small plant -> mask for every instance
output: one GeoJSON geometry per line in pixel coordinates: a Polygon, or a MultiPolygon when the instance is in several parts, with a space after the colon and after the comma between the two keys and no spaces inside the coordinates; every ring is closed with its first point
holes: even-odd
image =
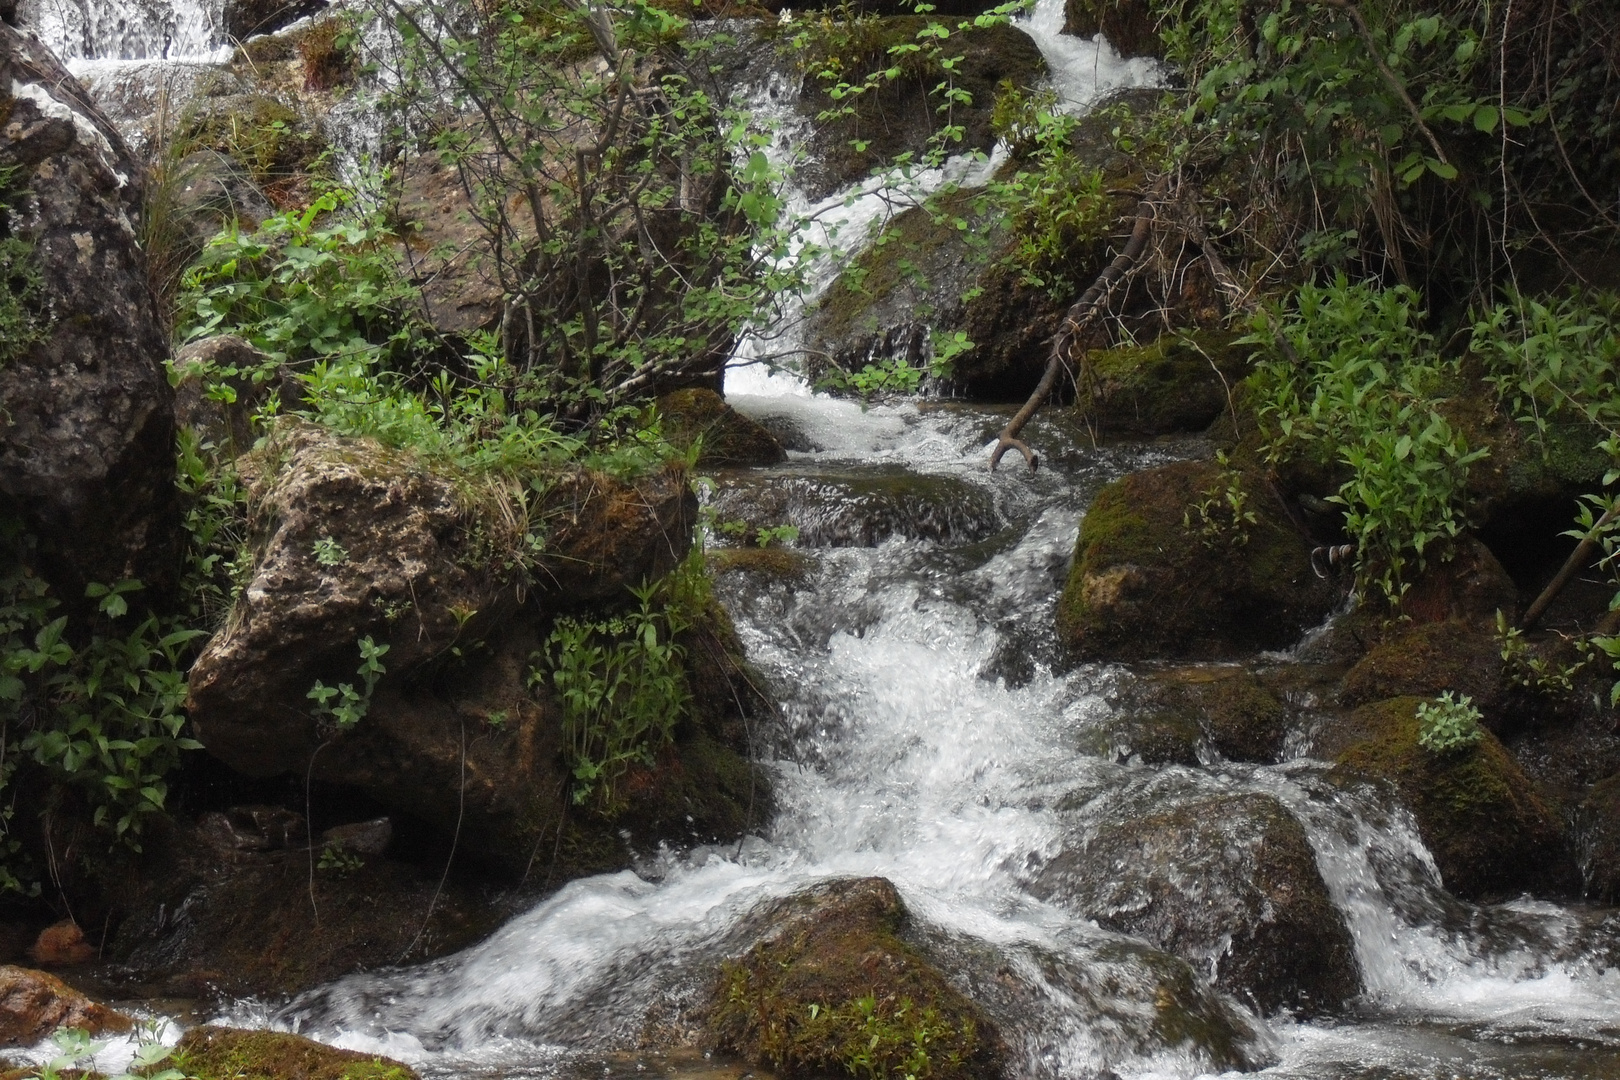
{"type": "Polygon", "coordinates": [[[775,526],[759,528],[755,543],[761,548],[767,548],[774,544],[790,545],[798,539],[801,530],[796,526],[789,523],[775,526]]]}
{"type": "Polygon", "coordinates": [[[688,709],[689,695],[682,668],[684,650],[673,638],[692,624],[682,603],[654,604],[665,583],[660,582],[634,590],[640,606],[625,616],[592,622],[563,617],[558,620],[528,677],[531,687],[551,681],[563,710],[565,756],[574,781],[572,799],[577,805],[596,799],[606,814],[617,810],[616,782],[632,764],[652,765],[656,751],[673,740],[675,725],[688,709]]]}
{"type": "Polygon", "coordinates": [[[323,567],[331,567],[340,565],[347,561],[348,553],[344,547],[329,535],[316,540],[313,546],[313,552],[316,562],[323,567]]]}
{"type": "Polygon", "coordinates": [[[340,843],[329,843],[323,846],[317,865],[318,869],[335,871],[340,876],[346,876],[364,867],[365,863],[363,858],[349,851],[340,843]]]}
{"type": "Polygon", "coordinates": [[[0,367],[20,356],[42,338],[49,324],[49,312],[45,301],[43,280],[33,244],[12,232],[10,222],[11,203],[19,196],[13,189],[16,167],[0,167],[0,367]]]}
{"type": "MultiPolygon", "coordinates": [[[[92,1065],[96,1054],[106,1047],[107,1043],[92,1041],[88,1031],[81,1028],[62,1028],[53,1033],[51,1040],[59,1052],[32,1074],[23,1073],[23,1080],[65,1080],[64,1073],[74,1076],[98,1075],[87,1064],[92,1065]]],[[[158,1069],[159,1065],[170,1058],[173,1050],[160,1041],[156,1024],[143,1022],[138,1024],[134,1033],[137,1043],[135,1053],[125,1071],[104,1080],[190,1080],[183,1071],[174,1068],[158,1069]]]]}
{"type": "Polygon", "coordinates": [[[380,658],[389,651],[390,646],[376,644],[369,635],[359,641],[358,646],[362,661],[356,672],[361,678],[361,688],[357,690],[352,683],[341,683],[335,687],[328,687],[318,679],[306,696],[315,702],[314,712],[317,717],[331,718],[340,731],[351,728],[367,715],[376,684],[386,670],[380,658]]]}
{"type": "Polygon", "coordinates": [[[1445,755],[1473,747],[1484,737],[1484,730],[1480,725],[1481,714],[1468,695],[1455,696],[1448,690],[1432,702],[1421,703],[1417,708],[1419,727],[1418,743],[1426,750],[1437,755],[1445,755]]]}
{"type": "Polygon", "coordinates": [[[1242,472],[1230,466],[1228,457],[1224,451],[1217,451],[1216,460],[1223,468],[1216,485],[1204,493],[1205,497],[1184,513],[1183,527],[1191,531],[1194,527],[1193,517],[1197,516],[1197,530],[1204,546],[1214,549],[1222,546],[1239,547],[1246,545],[1249,539],[1249,530],[1258,520],[1255,512],[1248,507],[1249,496],[1242,484],[1242,472]]]}

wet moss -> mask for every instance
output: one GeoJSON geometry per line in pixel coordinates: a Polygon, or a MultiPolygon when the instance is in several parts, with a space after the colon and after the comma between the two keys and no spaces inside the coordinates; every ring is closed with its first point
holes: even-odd
{"type": "Polygon", "coordinates": [[[1077,405],[1102,433],[1114,435],[1152,435],[1205,430],[1217,417],[1232,407],[1227,388],[1239,379],[1248,362],[1246,349],[1232,347],[1233,334],[1206,330],[1191,336],[1163,335],[1149,345],[1122,345],[1089,353],[1085,361],[1090,391],[1077,405]]]}
{"type": "Polygon", "coordinates": [[[908,915],[891,883],[881,878],[834,881],[791,897],[762,917],[775,929],[742,957],[723,966],[713,991],[704,1028],[715,1048],[770,1069],[785,1079],[865,1073],[875,1076],[912,1074],[942,1080],[985,1080],[1002,1075],[1003,1048],[990,1021],[901,935],[908,915]]]}
{"type": "Polygon", "coordinates": [[[695,446],[699,448],[697,464],[707,466],[743,466],[775,464],[785,460],[785,452],[775,437],[758,423],[736,412],[714,391],[701,388],[687,388],[660,396],[656,406],[664,437],[674,446],[685,449],[695,446]]]}
{"type": "Polygon", "coordinates": [[[1448,690],[1468,695],[1489,719],[1505,698],[1507,687],[1503,684],[1501,654],[1489,624],[1453,619],[1395,629],[1387,634],[1347,673],[1340,697],[1345,704],[1356,705],[1407,695],[1431,697],[1448,690]]]}
{"type": "Polygon", "coordinates": [[[386,1058],[333,1048],[294,1034],[265,1031],[248,1031],[205,1026],[189,1030],[177,1045],[171,1060],[173,1066],[195,1080],[417,1080],[417,1074],[405,1064],[386,1058]]]}
{"type": "Polygon", "coordinates": [[[1247,471],[1238,478],[1256,520],[1238,533],[1207,536],[1191,513],[1198,503],[1224,492],[1231,479],[1209,462],[1181,462],[1131,474],[1103,488],[1082,520],[1073,566],[1058,605],[1058,628],[1066,643],[1081,657],[1131,660],[1154,658],[1219,659],[1261,649],[1286,647],[1323,618],[1336,598],[1332,586],[1315,575],[1308,560],[1312,542],[1294,528],[1262,475],[1247,471]]]}
{"type": "Polygon", "coordinates": [[[1475,746],[1440,755],[1421,747],[1416,709],[1423,699],[1409,695],[1357,708],[1348,723],[1364,737],[1338,756],[1340,766],[1394,783],[1414,813],[1421,833],[1450,891],[1466,898],[1512,896],[1524,890],[1560,892],[1571,888],[1576,876],[1557,818],[1496,737],[1487,731],[1475,746]]]}
{"type": "Polygon", "coordinates": [[[1272,763],[1278,760],[1287,731],[1288,713],[1278,698],[1246,670],[1228,666],[1198,666],[1146,672],[1123,690],[1118,707],[1120,716],[1105,729],[1116,747],[1130,749],[1148,763],[1171,762],[1197,764],[1201,745],[1233,761],[1272,763]]]}
{"type": "Polygon", "coordinates": [[[804,580],[814,567],[814,559],[802,552],[788,548],[751,546],[742,548],[721,548],[710,551],[707,556],[711,572],[717,577],[736,573],[757,575],[776,580],[798,583],[804,580]]]}

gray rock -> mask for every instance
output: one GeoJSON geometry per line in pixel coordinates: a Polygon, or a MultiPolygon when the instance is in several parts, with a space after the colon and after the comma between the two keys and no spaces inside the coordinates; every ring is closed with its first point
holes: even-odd
{"type": "Polygon", "coordinates": [[[382,817],[376,819],[336,826],[323,831],[320,838],[322,845],[338,848],[349,854],[361,856],[381,856],[386,852],[393,838],[393,826],[390,818],[382,817]]]}
{"type": "Polygon", "coordinates": [[[1304,831],[1277,799],[1261,794],[1184,795],[1149,784],[1136,798],[1089,805],[1077,837],[1035,875],[1031,892],[1095,920],[1104,928],[1141,938],[1192,963],[1221,988],[1268,1011],[1285,1010],[1306,1014],[1337,1008],[1360,991],[1359,972],[1350,935],[1323,882],[1304,831]]]}
{"type": "Polygon", "coordinates": [[[174,577],[178,563],[179,518],[173,479],[173,396],[162,367],[169,350],[148,283],[146,261],[137,239],[144,180],[142,169],[118,133],[43,45],[8,26],[0,25],[0,84],[10,88],[9,105],[0,135],[0,168],[14,169],[7,217],[11,233],[31,246],[42,284],[43,306],[28,316],[37,337],[0,365],[0,407],[8,421],[0,431],[0,492],[38,537],[47,575],[65,596],[82,597],[85,583],[134,578],[159,587],[174,577]]]}

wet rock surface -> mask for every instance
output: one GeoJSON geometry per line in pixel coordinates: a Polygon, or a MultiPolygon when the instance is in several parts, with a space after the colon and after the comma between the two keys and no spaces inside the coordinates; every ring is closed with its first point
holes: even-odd
{"type": "Polygon", "coordinates": [[[799,531],[795,544],[806,547],[872,547],[892,537],[960,542],[982,539],[998,531],[1003,524],[992,498],[983,488],[953,477],[921,475],[901,470],[868,469],[836,471],[807,469],[727,477],[712,501],[718,521],[744,523],[743,539],[752,539],[760,529],[791,525],[799,531]]]}
{"type": "Polygon", "coordinates": [[[0,431],[0,494],[39,539],[46,573],[67,597],[82,597],[86,583],[140,578],[150,586],[163,585],[176,574],[179,519],[173,482],[172,395],[162,368],[169,350],[147,282],[147,265],[137,239],[144,185],[143,170],[118,133],[42,45],[9,26],[0,25],[0,79],[10,92],[0,139],[0,167],[12,171],[4,196],[7,233],[19,247],[20,271],[35,278],[35,287],[7,295],[6,358],[0,365],[0,402],[8,421],[0,431]]]}
{"type": "Polygon", "coordinates": [[[1119,760],[1137,759],[1148,764],[1176,763],[1193,766],[1215,755],[1231,761],[1269,763],[1279,760],[1290,725],[1289,709],[1252,674],[1241,667],[1209,665],[1144,671],[1126,682],[1112,700],[1116,715],[1092,734],[1088,750],[1119,760]]]}
{"type": "Polygon", "coordinates": [[[299,19],[326,9],[330,0],[226,0],[223,13],[224,28],[227,35],[238,42],[256,35],[272,33],[299,19]]]}
{"type": "Polygon", "coordinates": [[[1246,472],[1239,477],[1256,520],[1236,530],[1226,521],[1209,533],[1189,514],[1201,501],[1220,498],[1232,479],[1212,462],[1181,462],[1130,474],[1100,491],[1082,521],[1073,566],[1057,610],[1059,633],[1079,656],[1092,659],[1221,658],[1292,646],[1306,630],[1321,623],[1338,599],[1335,585],[1317,576],[1310,564],[1311,539],[1301,533],[1272,497],[1264,477],[1246,472]]]}
{"type": "Polygon", "coordinates": [[[1109,929],[1144,939],[1190,962],[1216,985],[1266,1012],[1320,1013],[1338,1008],[1361,990],[1351,937],[1323,882],[1303,828],[1277,800],[1257,793],[1168,800],[1159,805],[1122,805],[1100,814],[1088,812],[1086,830],[1040,869],[1030,888],[1035,895],[1069,908],[1109,929]]]}
{"type": "Polygon", "coordinates": [[[1416,707],[1423,699],[1404,697],[1363,706],[1350,715],[1346,727],[1360,739],[1338,755],[1339,763],[1357,773],[1392,782],[1414,814],[1448,891],[1465,898],[1506,898],[1528,891],[1547,896],[1576,892],[1580,880],[1560,823],[1541,795],[1493,734],[1486,732],[1476,745],[1459,751],[1438,754],[1419,745],[1416,707]]]}
{"type": "Polygon", "coordinates": [[[80,1027],[94,1035],[129,1031],[134,1026],[131,1018],[95,1002],[46,972],[7,965],[0,967],[0,1047],[29,1047],[39,1042],[61,1027],[80,1027]]]}

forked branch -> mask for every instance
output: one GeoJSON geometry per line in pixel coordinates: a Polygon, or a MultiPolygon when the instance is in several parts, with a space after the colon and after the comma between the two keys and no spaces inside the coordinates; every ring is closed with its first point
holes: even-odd
{"type": "Polygon", "coordinates": [[[1081,297],[1068,309],[1052,342],[1047,366],[1039,383],[1026,402],[1001,431],[988,463],[994,472],[1007,450],[1016,449],[1022,454],[1032,472],[1038,469],[1039,457],[1019,436],[1023,428],[1051,394],[1059,373],[1069,359],[1069,351],[1081,333],[1104,307],[1114,290],[1138,268],[1147,246],[1159,201],[1168,185],[1168,176],[1160,179],[1139,203],[1134,227],[1127,243],[1118,256],[1107,265],[1081,297]]]}

